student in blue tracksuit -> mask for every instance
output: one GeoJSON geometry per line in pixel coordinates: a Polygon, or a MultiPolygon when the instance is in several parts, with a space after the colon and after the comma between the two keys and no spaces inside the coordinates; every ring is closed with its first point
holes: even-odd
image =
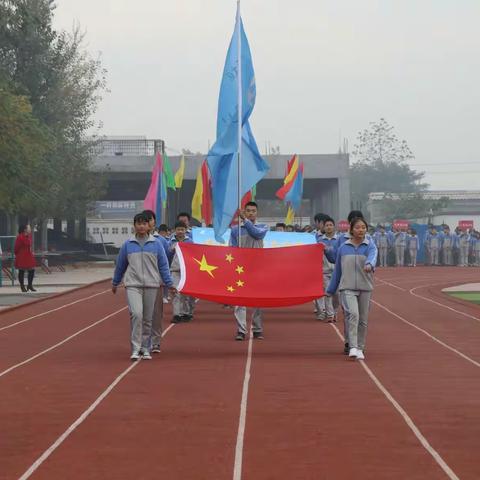
{"type": "Polygon", "coordinates": [[[405,261],[404,255],[407,244],[407,234],[403,231],[399,230],[395,233],[394,242],[395,254],[395,258],[396,266],[404,267],[405,261]]]}
{"type": "MultiPolygon", "coordinates": [[[[331,296],[325,296],[315,300],[316,314],[317,320],[330,322],[335,322],[336,312],[334,306],[334,298],[331,296]]],[[[324,246],[324,251],[332,250],[337,240],[337,236],[335,233],[335,222],[331,217],[324,220],[324,234],[319,237],[317,235],[317,243],[322,243],[324,246]]],[[[330,281],[334,267],[334,264],[328,261],[326,254],[324,253],[323,262],[323,284],[325,289],[330,281]]]]}
{"type": "Polygon", "coordinates": [[[430,264],[434,266],[439,266],[439,253],[441,249],[442,245],[442,240],[441,235],[437,231],[435,227],[432,227],[429,234],[427,242],[428,249],[430,253],[430,264]]]}
{"type": "MultiPolygon", "coordinates": [[[[167,295],[168,290],[162,283],[159,289],[159,292],[157,296],[152,323],[151,345],[150,352],[156,354],[161,352],[160,347],[163,329],[164,304],[169,302],[164,300],[167,295]]],[[[156,231],[156,214],[151,210],[145,210],[141,213],[144,213],[149,221],[150,233],[159,243],[165,251],[167,258],[169,258],[169,243],[167,239],[156,231]]]]}
{"type": "MultiPolygon", "coordinates": [[[[169,243],[169,255],[171,276],[175,286],[178,287],[181,275],[180,268],[180,263],[175,248],[178,243],[193,243],[191,238],[187,234],[187,225],[181,221],[177,221],[175,225],[175,232],[169,243]]],[[[189,322],[193,319],[192,308],[192,304],[195,298],[181,294],[177,291],[172,300],[173,316],[171,323],[189,322]]]]}
{"type": "Polygon", "coordinates": [[[348,332],[349,358],[363,360],[364,354],[371,294],[373,289],[373,273],[377,260],[378,251],[373,241],[365,236],[369,225],[363,218],[355,218],[350,224],[350,238],[345,241],[339,249],[332,278],[327,289],[327,295],[333,295],[338,289],[346,320],[346,335],[348,332]]]}
{"type": "Polygon", "coordinates": [[[465,229],[461,231],[458,237],[459,259],[459,266],[465,267],[468,266],[470,246],[471,242],[471,237],[467,230],[465,229]]]}
{"type": "MultiPolygon", "coordinates": [[[[256,221],[258,212],[258,208],[256,203],[252,201],[245,204],[245,210],[240,211],[240,215],[243,224],[232,227],[230,238],[230,245],[234,247],[239,247],[239,229],[240,231],[240,246],[247,248],[263,248],[263,240],[269,229],[267,225],[263,224],[258,224],[256,221]]],[[[246,306],[236,306],[234,310],[237,326],[237,333],[234,340],[241,341],[245,339],[247,330],[246,319],[246,306]]],[[[252,330],[254,339],[260,340],[264,338],[263,333],[263,325],[261,308],[254,308],[252,317],[253,325],[252,330]]]]}
{"type": "Polygon", "coordinates": [[[419,241],[416,230],[415,229],[411,229],[409,234],[407,238],[407,245],[409,253],[410,261],[410,266],[416,267],[418,252],[420,244],[419,241]]]}
{"type": "MultiPolygon", "coordinates": [[[[336,262],[337,253],[342,244],[349,239],[351,236],[350,232],[346,232],[339,235],[333,249],[326,252],[328,261],[332,263],[336,262]]],[[[353,219],[360,218],[364,218],[362,212],[358,210],[352,210],[348,215],[347,219],[350,225],[353,219]]],[[[366,238],[371,239],[371,236],[366,232],[366,238]]]]}
{"type": "Polygon", "coordinates": [[[118,255],[112,285],[112,292],[115,293],[124,276],[127,298],[131,321],[131,340],[132,352],[131,357],[133,361],[138,360],[142,354],[144,359],[150,360],[152,318],[154,313],[155,304],[161,282],[175,291],[168,267],[168,260],[162,245],[149,233],[150,228],[147,216],[143,212],[134,217],[135,235],[124,243],[118,255]]]}
{"type": "Polygon", "coordinates": [[[375,233],[373,237],[379,253],[379,267],[387,267],[387,261],[388,249],[390,245],[389,237],[385,231],[385,228],[382,224],[375,233]]]}
{"type": "Polygon", "coordinates": [[[455,233],[451,233],[450,228],[445,224],[444,229],[442,243],[442,255],[443,265],[449,266],[453,265],[453,250],[456,246],[456,237],[455,233]]]}

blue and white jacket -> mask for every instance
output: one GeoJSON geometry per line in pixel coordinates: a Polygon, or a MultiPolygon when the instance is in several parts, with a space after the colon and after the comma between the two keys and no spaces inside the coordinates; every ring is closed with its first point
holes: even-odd
{"type": "Polygon", "coordinates": [[[163,247],[159,241],[150,234],[142,248],[135,236],[126,241],[122,246],[118,255],[112,284],[117,287],[121,282],[125,275],[124,281],[125,287],[159,288],[162,283],[170,287],[173,285],[169,270],[169,263],[163,247]]]}
{"type": "Polygon", "coordinates": [[[178,258],[176,254],[175,248],[178,243],[193,243],[193,241],[190,237],[186,236],[185,239],[181,241],[174,235],[168,243],[168,257],[170,264],[170,268],[172,272],[180,272],[180,264],[178,258]]]}
{"type": "Polygon", "coordinates": [[[326,275],[331,275],[333,271],[334,267],[334,263],[330,262],[328,259],[327,252],[335,250],[334,249],[338,238],[336,234],[330,238],[324,234],[322,235],[316,235],[317,243],[322,243],[324,246],[323,269],[323,273],[326,275]]]}
{"type": "Polygon", "coordinates": [[[418,236],[408,235],[407,240],[407,245],[408,249],[412,250],[416,250],[418,251],[420,247],[419,238],[418,236]]]}
{"type": "MultiPolygon", "coordinates": [[[[328,261],[332,263],[336,263],[337,255],[340,248],[345,242],[351,238],[350,232],[346,232],[339,235],[336,242],[335,241],[334,247],[332,250],[326,251],[326,254],[328,261]]],[[[375,244],[373,241],[371,236],[367,233],[365,238],[369,240],[375,247],[376,248],[375,244]]]]}
{"type": "Polygon", "coordinates": [[[443,237],[442,244],[442,248],[447,249],[451,249],[457,246],[457,237],[455,233],[452,233],[446,234],[444,232],[443,237]]]}
{"type": "Polygon", "coordinates": [[[339,249],[338,252],[334,270],[331,280],[327,288],[327,294],[332,295],[337,291],[348,290],[373,291],[373,271],[369,273],[364,271],[365,265],[370,264],[374,270],[377,260],[377,248],[371,239],[366,238],[359,246],[355,246],[350,239],[346,240],[339,249]]]}
{"type": "MultiPolygon", "coordinates": [[[[247,219],[246,219],[241,227],[241,246],[247,248],[263,248],[263,240],[269,229],[267,225],[254,223],[247,219]]],[[[239,226],[237,225],[231,227],[230,246],[238,247],[238,240],[239,226]]]]}

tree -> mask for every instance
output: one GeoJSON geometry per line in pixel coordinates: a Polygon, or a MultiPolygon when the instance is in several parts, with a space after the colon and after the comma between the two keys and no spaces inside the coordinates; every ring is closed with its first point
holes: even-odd
{"type": "Polygon", "coordinates": [[[78,27],[71,33],[54,30],[52,23],[54,8],[53,0],[0,0],[0,77],[9,83],[14,94],[26,97],[32,106],[31,113],[49,133],[52,139],[52,147],[39,158],[40,162],[33,173],[23,180],[28,190],[32,192],[31,202],[24,203],[20,212],[40,219],[56,216],[65,217],[85,214],[89,203],[101,194],[103,183],[102,176],[91,173],[91,143],[85,137],[87,130],[94,126],[92,118],[105,87],[105,72],[99,59],[92,59],[83,49],[83,36],[78,27]]]}
{"type": "Polygon", "coordinates": [[[396,193],[408,193],[419,192],[427,188],[428,184],[420,182],[424,177],[425,173],[412,170],[406,162],[414,158],[414,156],[405,140],[399,141],[392,128],[385,119],[381,118],[379,122],[372,122],[369,128],[364,130],[358,134],[357,141],[353,152],[354,162],[350,167],[352,201],[355,208],[365,208],[369,193],[375,192],[396,193]]]}
{"type": "Polygon", "coordinates": [[[382,217],[384,222],[390,223],[397,219],[403,219],[408,220],[426,218],[438,214],[442,209],[446,207],[449,201],[448,197],[442,197],[437,200],[428,200],[421,192],[406,194],[385,194],[381,200],[376,200],[376,204],[375,209],[377,217],[382,217]]]}
{"type": "Polygon", "coordinates": [[[53,140],[47,129],[32,115],[32,108],[27,98],[13,94],[6,85],[0,83],[0,204],[6,212],[11,213],[21,210],[38,201],[38,197],[28,184],[31,178],[35,177],[42,164],[43,157],[53,146],[53,140]]]}

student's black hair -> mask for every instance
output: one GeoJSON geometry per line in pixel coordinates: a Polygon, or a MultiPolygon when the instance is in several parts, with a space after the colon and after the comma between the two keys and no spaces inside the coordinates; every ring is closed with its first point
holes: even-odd
{"type": "Polygon", "coordinates": [[[152,211],[147,209],[140,213],[142,213],[147,216],[148,221],[152,219],[156,220],[156,216],[155,212],[152,211]]]}
{"type": "Polygon", "coordinates": [[[352,210],[348,215],[347,219],[349,223],[351,223],[353,219],[360,218],[364,219],[363,213],[359,210],[352,210]]]}
{"type": "Polygon", "coordinates": [[[335,221],[332,217],[328,216],[324,221],[324,223],[329,222],[333,223],[333,225],[335,225],[335,221]]]}
{"type": "Polygon", "coordinates": [[[286,228],[286,224],[281,222],[278,223],[277,222],[275,227],[283,227],[284,229],[286,228]]]}
{"type": "Polygon", "coordinates": [[[159,226],[157,230],[160,232],[160,231],[167,232],[168,232],[168,226],[166,224],[163,224],[159,225],[159,226]]]}
{"type": "Polygon", "coordinates": [[[149,221],[148,215],[143,212],[142,212],[135,215],[133,221],[134,224],[139,223],[148,223],[149,221]]]}
{"type": "Polygon", "coordinates": [[[258,209],[258,207],[257,203],[253,201],[250,201],[245,204],[245,208],[249,206],[253,206],[258,209]]]}
{"type": "Polygon", "coordinates": [[[181,212],[177,214],[177,220],[181,217],[187,217],[190,222],[191,218],[191,215],[187,212],[181,212]]]}
{"type": "Polygon", "coordinates": [[[326,219],[330,218],[330,216],[326,214],[322,213],[317,213],[314,217],[314,221],[318,223],[321,222],[325,222],[326,220],[326,219]]]}
{"type": "Polygon", "coordinates": [[[185,228],[186,230],[187,226],[185,223],[186,222],[181,221],[177,221],[175,224],[175,228],[185,228]]]}
{"type": "Polygon", "coordinates": [[[369,227],[367,221],[362,217],[354,217],[350,222],[350,232],[352,232],[353,228],[359,221],[363,222],[366,227],[367,230],[367,232],[369,227]]]}
{"type": "Polygon", "coordinates": [[[20,224],[18,230],[18,234],[23,234],[27,227],[27,224],[20,224]]]}

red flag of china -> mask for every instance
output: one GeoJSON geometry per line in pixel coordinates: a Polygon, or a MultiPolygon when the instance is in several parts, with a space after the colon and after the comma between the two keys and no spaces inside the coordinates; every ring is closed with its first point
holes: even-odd
{"type": "Polygon", "coordinates": [[[224,304],[255,307],[273,307],[297,305],[316,299],[324,295],[322,270],[323,266],[323,244],[276,248],[242,248],[205,245],[179,242],[176,247],[181,269],[181,278],[178,289],[183,294],[224,304]]]}

